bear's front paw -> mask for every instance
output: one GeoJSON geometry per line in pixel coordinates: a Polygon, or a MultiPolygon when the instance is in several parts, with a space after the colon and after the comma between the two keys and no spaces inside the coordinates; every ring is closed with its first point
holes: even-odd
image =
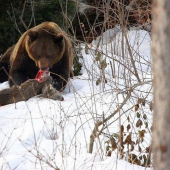
{"type": "Polygon", "coordinates": [[[57,80],[53,79],[52,84],[52,85],[57,91],[59,88],[59,82],[58,84],[57,80]]]}
{"type": "Polygon", "coordinates": [[[59,79],[55,80],[57,79],[53,79],[52,85],[56,90],[60,92],[64,90],[66,85],[65,81],[64,81],[60,79],[58,80],[59,79]]]}

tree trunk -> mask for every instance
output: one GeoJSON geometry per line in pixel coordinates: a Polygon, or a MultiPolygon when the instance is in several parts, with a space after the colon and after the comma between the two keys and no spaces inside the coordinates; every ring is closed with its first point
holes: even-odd
{"type": "Polygon", "coordinates": [[[153,23],[152,38],[153,42],[152,49],[153,62],[154,80],[154,106],[153,135],[153,164],[154,170],[170,170],[170,4],[169,0],[153,0],[153,23]]]}

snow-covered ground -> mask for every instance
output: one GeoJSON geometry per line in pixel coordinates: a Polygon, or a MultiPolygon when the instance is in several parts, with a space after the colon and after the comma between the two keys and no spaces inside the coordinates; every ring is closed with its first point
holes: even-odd
{"type": "MultiPolygon", "coordinates": [[[[149,108],[152,100],[152,81],[150,47],[151,41],[147,32],[139,30],[129,30],[127,35],[129,43],[140,81],[139,82],[134,70],[128,50],[126,40],[122,38],[121,31],[117,29],[116,32],[112,30],[108,30],[104,35],[96,53],[96,47],[100,40],[100,37],[90,45],[87,54],[85,51],[85,45],[81,44],[81,52],[83,56],[81,62],[83,65],[81,76],[74,77],[63,92],[64,101],[57,101],[46,99],[42,99],[35,97],[25,102],[21,102],[0,107],[0,170],[46,170],[57,169],[57,167],[61,170],[145,170],[150,170],[153,168],[147,168],[129,163],[126,158],[128,149],[124,149],[125,153],[123,159],[120,159],[120,155],[117,149],[112,152],[111,157],[107,156],[106,151],[107,142],[112,134],[119,134],[120,125],[124,126],[124,132],[128,134],[126,126],[131,124],[130,132],[132,132],[132,139],[136,140],[138,137],[138,131],[143,130],[147,122],[150,126],[152,122],[152,113],[149,108]],[[89,149],[90,137],[96,122],[100,122],[114,113],[113,117],[106,122],[102,123],[98,130],[99,131],[103,128],[102,132],[99,136],[95,138],[92,155],[88,153],[89,149]],[[136,129],[135,125],[140,116],[147,115],[147,119],[141,119],[145,123],[136,129]],[[135,107],[139,101],[138,116],[136,116],[135,107]],[[145,99],[145,105],[140,103],[139,99],[145,99]],[[125,100],[128,101],[115,113],[125,100]],[[120,50],[124,47],[124,51],[120,50]],[[128,93],[130,96],[128,99],[128,93]]],[[[151,134],[149,129],[145,128],[146,131],[144,141],[139,143],[143,149],[151,144],[151,134]]],[[[6,82],[0,84],[0,90],[8,87],[8,83],[6,82]]],[[[136,148],[133,153],[141,154],[145,154],[144,150],[139,153],[136,148]]]]}

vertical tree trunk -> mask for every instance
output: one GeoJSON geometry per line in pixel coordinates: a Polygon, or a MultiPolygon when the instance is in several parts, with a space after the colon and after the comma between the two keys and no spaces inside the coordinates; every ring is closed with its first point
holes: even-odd
{"type": "Polygon", "coordinates": [[[153,0],[153,23],[152,38],[153,42],[152,49],[153,62],[154,78],[154,109],[153,138],[153,164],[154,170],[170,170],[170,0],[153,0]]]}

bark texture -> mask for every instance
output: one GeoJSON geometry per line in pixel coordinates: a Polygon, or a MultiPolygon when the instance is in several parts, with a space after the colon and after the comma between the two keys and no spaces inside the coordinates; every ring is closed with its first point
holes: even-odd
{"type": "Polygon", "coordinates": [[[170,170],[170,77],[170,21],[170,4],[169,0],[153,0],[153,23],[152,38],[153,42],[152,47],[153,65],[154,77],[154,106],[153,135],[153,164],[154,170],[170,170]]]}

